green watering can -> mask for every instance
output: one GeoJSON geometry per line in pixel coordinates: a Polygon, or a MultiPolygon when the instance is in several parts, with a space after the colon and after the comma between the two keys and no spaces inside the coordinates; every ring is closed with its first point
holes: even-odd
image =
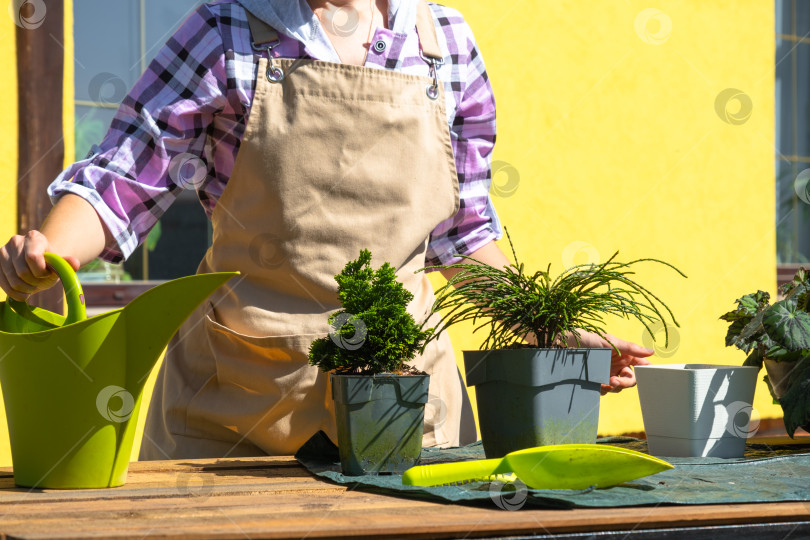
{"type": "Polygon", "coordinates": [[[60,277],[65,290],[68,311],[66,317],[10,299],[0,304],[0,377],[10,437],[15,484],[26,487],[71,489],[115,487],[125,484],[144,386],[150,373],[172,336],[188,316],[213,292],[238,272],[194,275],[164,283],[137,297],[126,307],[87,319],[81,286],[71,266],[57,255],[45,253],[46,262],[60,277]]]}

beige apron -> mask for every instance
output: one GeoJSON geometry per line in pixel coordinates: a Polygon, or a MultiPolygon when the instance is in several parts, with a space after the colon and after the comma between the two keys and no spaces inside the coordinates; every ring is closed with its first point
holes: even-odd
{"type": "MultiPolygon", "coordinates": [[[[154,459],[292,454],[320,429],[336,442],[334,411],[326,374],[307,364],[310,342],[329,333],[328,315],[339,307],[334,276],[365,247],[372,252],[374,268],[387,261],[397,268],[399,278],[415,297],[408,309],[419,322],[425,318],[435,297],[425,273],[413,273],[424,265],[428,236],[440,222],[455,215],[459,207],[459,187],[445,110],[443,89],[436,79],[371,68],[302,59],[262,59],[251,114],[232,175],[213,213],[214,241],[197,271],[241,271],[191,316],[171,342],[159,375],[149,410],[140,459],[154,459]]],[[[423,443],[427,446],[447,446],[476,440],[468,398],[460,380],[449,338],[446,333],[413,363],[432,376],[423,443]]],[[[424,0],[420,0],[418,30],[428,75],[430,58],[440,58],[432,15],[424,0]]],[[[254,43],[270,49],[279,42],[274,31],[250,15],[254,43]]]]}

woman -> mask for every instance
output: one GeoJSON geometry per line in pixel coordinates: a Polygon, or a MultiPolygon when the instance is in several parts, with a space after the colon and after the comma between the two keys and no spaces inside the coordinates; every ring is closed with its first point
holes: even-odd
{"type": "MultiPolygon", "coordinates": [[[[114,262],[129,256],[181,190],[193,186],[214,225],[213,243],[198,271],[241,271],[194,313],[172,340],[149,409],[141,459],[152,459],[291,454],[320,429],[336,441],[333,410],[324,375],[306,363],[309,343],[328,331],[327,314],[338,307],[333,276],[364,247],[372,251],[376,265],[389,260],[415,298],[409,309],[420,321],[434,299],[426,276],[412,272],[426,264],[451,264],[461,253],[501,267],[509,262],[493,241],[500,237],[500,225],[489,198],[490,160],[495,138],[494,101],[482,59],[469,28],[456,10],[418,0],[347,0],[331,3],[315,0],[222,0],[201,6],[167,43],[122,104],[98,152],[64,171],[48,190],[56,204],[41,230],[14,237],[0,251],[0,287],[19,300],[55,282],[44,265],[43,251],[59,252],[77,268],[98,256],[114,262]]],[[[426,416],[424,445],[455,445],[474,441],[470,410],[446,333],[415,364],[431,374],[431,407],[426,416]]],[[[609,390],[617,391],[636,383],[630,365],[647,363],[648,349],[615,339],[622,354],[614,354],[609,390]]],[[[587,346],[606,346],[599,337],[587,335],[587,346]]]]}

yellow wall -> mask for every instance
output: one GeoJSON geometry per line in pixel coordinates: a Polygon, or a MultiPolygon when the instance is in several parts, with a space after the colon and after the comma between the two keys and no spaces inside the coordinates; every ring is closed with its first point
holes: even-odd
{"type": "MultiPolygon", "coordinates": [[[[603,260],[619,249],[621,260],[656,256],[676,265],[689,276],[688,280],[653,266],[638,277],[669,304],[682,326],[668,349],[661,342],[655,363],[742,363],[745,354],[724,347],[725,325],[717,319],[744,293],[775,289],[774,142],[774,11],[773,2],[676,0],[656,2],[657,11],[645,11],[650,2],[561,2],[556,1],[502,3],[447,1],[463,13],[475,33],[493,84],[498,110],[498,139],[493,159],[513,165],[521,180],[514,196],[494,198],[501,220],[509,227],[519,255],[530,269],[540,269],[552,262],[552,273],[562,270],[567,247],[576,263],[587,262],[589,252],[603,260]],[[722,120],[714,105],[719,94],[732,87],[749,96],[753,107],[747,121],[738,100],[730,100],[726,109],[732,123],[722,120]]],[[[636,389],[602,399],[600,433],[636,431],[643,428],[636,389]]],[[[621,320],[610,322],[609,331],[625,339],[642,342],[642,326],[621,320]]],[[[759,384],[755,405],[762,417],[780,417],[782,410],[772,404],[766,386],[759,384]]],[[[482,338],[470,336],[469,329],[454,329],[451,334],[457,349],[478,348],[482,338]]],[[[494,184],[503,186],[509,179],[506,171],[495,175],[494,184]]]]}
{"type": "MultiPolygon", "coordinates": [[[[16,189],[17,167],[17,106],[15,25],[9,16],[0,16],[0,73],[5,74],[0,79],[0,95],[3,101],[0,110],[0,157],[0,242],[5,243],[16,231],[16,189]]],[[[0,395],[0,466],[10,465],[10,449],[6,425],[5,410],[2,404],[2,395],[0,395]]],[[[5,295],[0,290],[0,300],[5,299],[5,295]]]]}

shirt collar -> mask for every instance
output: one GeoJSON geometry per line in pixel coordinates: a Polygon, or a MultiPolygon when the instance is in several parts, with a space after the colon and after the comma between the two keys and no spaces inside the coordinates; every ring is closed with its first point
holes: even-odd
{"type": "MultiPolygon", "coordinates": [[[[243,7],[278,31],[303,43],[309,54],[314,58],[326,61],[340,62],[339,58],[330,41],[317,18],[313,13],[306,0],[237,0],[243,7]]],[[[414,28],[416,23],[417,1],[423,0],[389,0],[389,26],[393,32],[405,34],[414,28]]]]}

